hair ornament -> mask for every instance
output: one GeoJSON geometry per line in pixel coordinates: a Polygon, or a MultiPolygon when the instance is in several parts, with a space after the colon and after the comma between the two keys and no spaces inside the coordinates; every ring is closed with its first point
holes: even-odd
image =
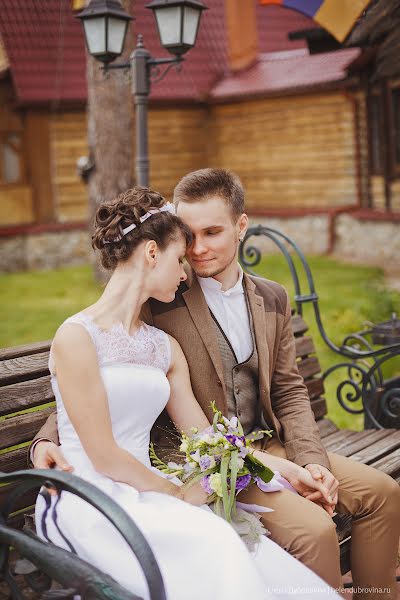
{"type": "MultiPolygon", "coordinates": [[[[159,208],[150,208],[149,211],[144,214],[139,220],[141,224],[149,218],[154,214],[161,212],[168,212],[174,215],[176,214],[175,206],[170,202],[168,202],[159,208]]],[[[135,229],[138,225],[132,222],[132,224],[122,229],[122,233],[121,237],[111,241],[104,241],[104,244],[108,244],[117,242],[121,240],[126,234],[135,229]]]]}

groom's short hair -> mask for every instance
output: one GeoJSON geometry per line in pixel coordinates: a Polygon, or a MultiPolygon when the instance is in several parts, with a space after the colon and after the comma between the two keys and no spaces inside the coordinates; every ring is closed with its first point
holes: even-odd
{"type": "Polygon", "coordinates": [[[244,212],[244,190],[240,179],[236,174],[229,170],[213,168],[207,168],[188,173],[178,183],[174,191],[174,202],[177,206],[181,202],[197,202],[218,196],[223,199],[229,207],[234,221],[244,212]]]}

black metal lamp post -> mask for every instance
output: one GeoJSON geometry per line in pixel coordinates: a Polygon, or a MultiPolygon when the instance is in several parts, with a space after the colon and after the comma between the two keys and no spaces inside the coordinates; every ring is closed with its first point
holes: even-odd
{"type": "Polygon", "coordinates": [[[173,56],[172,58],[155,58],[144,48],[142,35],[138,35],[137,45],[130,58],[130,63],[110,64],[122,53],[128,24],[132,18],[124,10],[118,0],[92,0],[89,4],[77,17],[82,20],[88,52],[95,58],[103,63],[105,69],[130,69],[132,74],[132,90],[135,101],[136,127],[136,180],[138,185],[147,186],[149,181],[148,138],[147,117],[149,96],[152,81],[160,81],[172,67],[180,64],[184,59],[183,55],[195,45],[202,11],[208,8],[199,0],[153,0],[145,7],[154,11],[161,43],[173,56]],[[161,65],[167,65],[163,72],[159,71],[161,65]]]}

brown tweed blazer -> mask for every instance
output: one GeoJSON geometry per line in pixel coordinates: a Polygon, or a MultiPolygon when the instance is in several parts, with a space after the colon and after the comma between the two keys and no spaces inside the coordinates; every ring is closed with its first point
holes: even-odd
{"type": "MultiPolygon", "coordinates": [[[[259,394],[266,422],[272,425],[279,439],[284,445],[289,459],[302,466],[312,462],[331,468],[329,460],[320,440],[319,432],[312,411],[307,390],[296,364],[295,344],[291,324],[291,308],[286,290],[276,282],[244,274],[244,279],[252,315],[259,362],[259,394]]],[[[167,332],[179,342],[188,361],[194,394],[208,418],[212,420],[210,404],[213,400],[222,412],[227,412],[222,364],[219,354],[217,338],[208,307],[196,276],[188,269],[188,280],[182,283],[173,302],[166,304],[150,299],[142,313],[143,320],[167,332]]],[[[58,443],[55,412],[34,438],[46,438],[58,443]]],[[[163,414],[153,428],[153,440],[162,446],[168,424],[167,416],[163,414]]]]}

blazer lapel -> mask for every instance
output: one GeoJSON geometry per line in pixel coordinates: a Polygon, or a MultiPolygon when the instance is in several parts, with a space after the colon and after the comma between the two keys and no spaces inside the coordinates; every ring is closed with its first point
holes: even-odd
{"type": "MultiPolygon", "coordinates": [[[[218,376],[222,384],[223,393],[224,399],[226,395],[223,366],[219,352],[218,343],[209,309],[197,278],[193,272],[188,277],[187,283],[189,287],[182,295],[194,324],[195,325],[209,355],[218,376]]],[[[228,408],[225,406],[217,407],[225,413],[228,408]]]]}
{"type": "Polygon", "coordinates": [[[247,274],[244,274],[244,282],[248,296],[249,306],[252,315],[254,336],[257,348],[259,365],[260,398],[264,406],[267,410],[270,422],[274,421],[270,400],[269,365],[270,355],[267,341],[264,302],[263,298],[256,293],[254,283],[247,274]]]}

